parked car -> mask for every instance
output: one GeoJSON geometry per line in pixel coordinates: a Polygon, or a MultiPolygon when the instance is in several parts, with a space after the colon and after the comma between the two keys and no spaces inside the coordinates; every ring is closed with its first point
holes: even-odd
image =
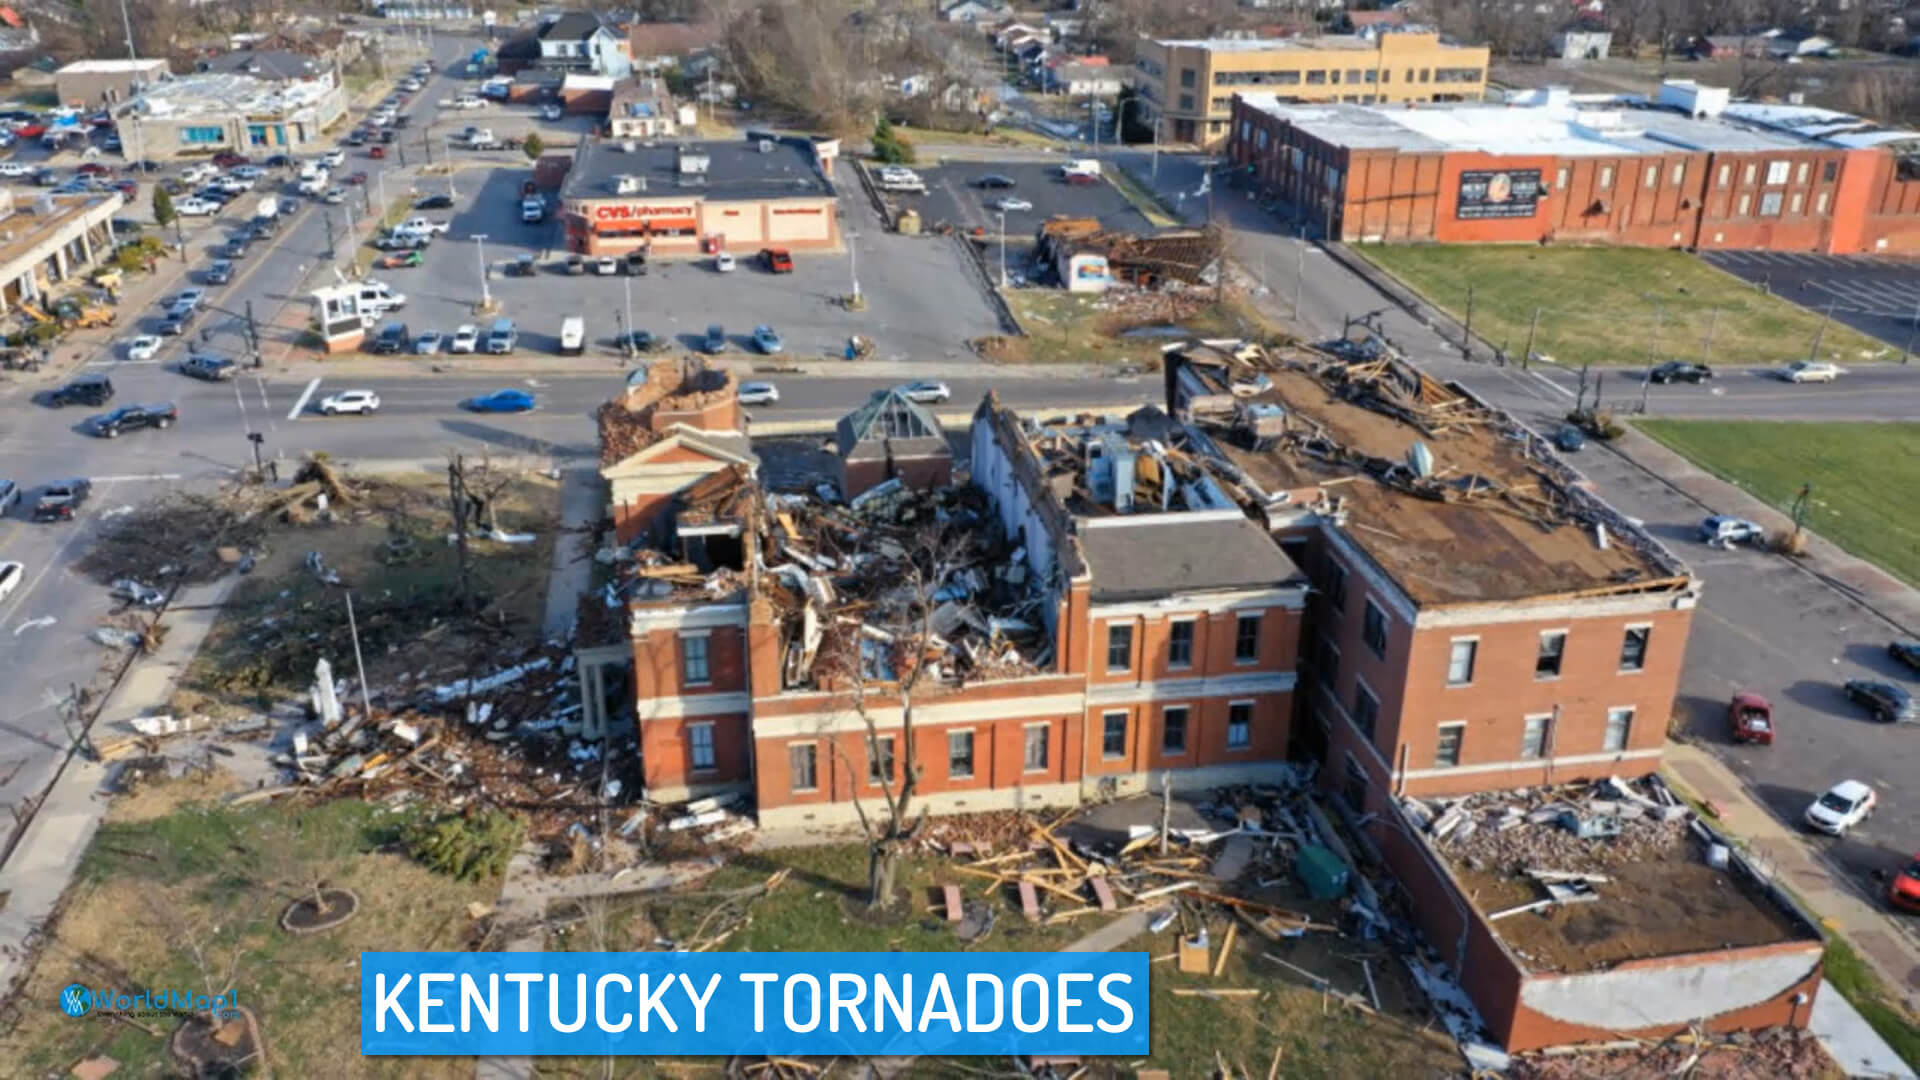
{"type": "Polygon", "coordinates": [[[417,268],[423,265],[424,257],[418,249],[392,252],[380,258],[376,264],[379,268],[386,269],[417,268]]]}
{"type": "Polygon", "coordinates": [[[584,349],[586,335],[584,316],[573,315],[567,317],[563,320],[559,336],[559,352],[564,355],[573,355],[581,353],[584,349]]]}
{"type": "Polygon", "coordinates": [[[593,261],[593,270],[596,275],[603,276],[613,276],[618,272],[619,264],[618,260],[611,256],[601,256],[593,261]]]}
{"type": "Polygon", "coordinates": [[[477,351],[480,333],[474,324],[462,324],[456,328],[449,340],[447,350],[451,354],[470,354],[477,351]]]}
{"type": "Polygon", "coordinates": [[[1703,364],[1679,361],[1668,361],[1651,368],[1647,375],[1648,381],[1657,384],[1668,384],[1678,382],[1700,384],[1713,378],[1712,368],[1703,364]]]}
{"type": "Polygon", "coordinates": [[[464,406],[472,411],[486,413],[513,413],[531,411],[535,406],[535,397],[530,393],[516,389],[502,389],[489,394],[469,399],[464,406]]]}
{"type": "Polygon", "coordinates": [[[236,366],[233,360],[207,354],[194,353],[180,363],[180,373],[206,381],[222,381],[232,378],[236,373],[236,366]]]}
{"type": "Polygon", "coordinates": [[[346,159],[346,151],[339,149],[334,149],[324,152],[318,159],[322,166],[330,170],[338,168],[344,164],[346,159]]]}
{"type": "Polygon", "coordinates": [[[1903,687],[1883,681],[1870,679],[1848,680],[1843,687],[1843,693],[1849,701],[1863,706],[1878,720],[1885,723],[1920,722],[1920,708],[1912,694],[1903,687]]]}
{"type": "Polygon", "coordinates": [[[135,362],[145,362],[153,360],[164,343],[160,337],[152,335],[143,335],[131,339],[127,344],[126,359],[135,362]]]}
{"type": "Polygon", "coordinates": [[[702,344],[703,350],[710,354],[717,354],[725,351],[727,347],[727,340],[724,328],[719,324],[712,324],[707,329],[702,344]]]}
{"type": "Polygon", "coordinates": [[[947,402],[951,396],[950,388],[943,382],[935,380],[924,380],[908,384],[900,389],[902,393],[909,401],[922,404],[947,402]]]}
{"type": "Polygon", "coordinates": [[[345,192],[343,188],[336,186],[327,189],[321,197],[323,203],[329,205],[339,205],[345,202],[345,192]]]}
{"type": "Polygon", "coordinates": [[[25,576],[25,567],[23,563],[16,561],[0,562],[0,601],[4,601],[18,586],[25,576]]]}
{"type": "Polygon", "coordinates": [[[1736,743],[1751,743],[1770,746],[1774,740],[1774,732],[1771,703],[1759,695],[1747,692],[1733,694],[1728,711],[1731,738],[1736,743]]]}
{"type": "Polygon", "coordinates": [[[495,320],[489,328],[485,342],[485,352],[491,355],[504,355],[512,353],[517,344],[517,329],[512,319],[502,317],[495,320]]]}
{"type": "Polygon", "coordinates": [[[389,322],[381,327],[369,351],[376,355],[390,355],[399,354],[407,348],[411,340],[411,336],[405,324],[400,322],[389,322]]]}
{"type": "Polygon", "coordinates": [[[436,330],[428,329],[415,337],[413,345],[413,352],[417,355],[435,355],[440,351],[445,341],[445,335],[436,330]]]}
{"type": "Polygon", "coordinates": [[[112,381],[105,375],[86,374],[78,376],[47,394],[47,403],[55,408],[75,404],[98,406],[106,404],[114,395],[115,391],[112,381]]]}
{"type": "Polygon", "coordinates": [[[1024,212],[1033,210],[1033,204],[1027,200],[1015,197],[1008,196],[990,200],[986,205],[991,209],[1006,212],[1024,212]]]}
{"type": "Polygon", "coordinates": [[[769,405],[779,403],[779,393],[775,385],[768,382],[747,382],[740,385],[737,395],[739,403],[743,405],[769,405]]]}
{"type": "Polygon", "coordinates": [[[318,410],[322,415],[331,416],[347,413],[358,415],[370,415],[377,412],[380,406],[380,399],[375,392],[368,390],[348,390],[333,394],[325,398],[319,403],[318,410]]]}
{"type": "Polygon", "coordinates": [[[1816,799],[1805,811],[1804,820],[1809,827],[1828,835],[1841,836],[1871,815],[1877,804],[1877,794],[1868,784],[1855,780],[1845,780],[1835,785],[1816,799]]]}
{"type": "Polygon", "coordinates": [[[1579,428],[1572,425],[1562,425],[1555,430],[1553,437],[1554,444],[1560,451],[1569,453],[1577,452],[1583,449],[1586,443],[1586,436],[1579,428]]]}
{"type": "Polygon", "coordinates": [[[669,338],[657,335],[648,330],[634,330],[614,339],[613,347],[617,349],[628,349],[640,353],[650,353],[664,351],[672,347],[672,343],[669,338]]]}
{"type": "Polygon", "coordinates": [[[1899,873],[1895,874],[1890,881],[1887,898],[1891,907],[1909,912],[1920,913],[1920,854],[1916,854],[1899,873]]]}
{"type": "Polygon", "coordinates": [[[1013,178],[1000,174],[986,174],[976,178],[973,182],[975,186],[982,189],[1010,189],[1016,186],[1016,182],[1013,178]]]}
{"type": "Polygon", "coordinates": [[[583,275],[587,269],[585,256],[576,253],[567,256],[564,266],[564,272],[569,275],[583,275]]]}
{"type": "Polygon", "coordinates": [[[174,209],[180,216],[207,216],[215,214],[221,209],[222,203],[197,196],[191,196],[174,200],[174,209]]]}
{"type": "Polygon", "coordinates": [[[1764,530],[1758,524],[1748,520],[1724,515],[1716,515],[1703,520],[1700,529],[1701,540],[1710,544],[1734,544],[1747,542],[1760,543],[1764,538],[1764,530]]]}
{"type": "Polygon", "coordinates": [[[74,520],[80,508],[90,496],[91,482],[83,477],[50,483],[42,491],[32,511],[32,520],[39,522],[74,520]]]}
{"type": "Polygon", "coordinates": [[[222,285],[230,283],[234,274],[234,267],[232,261],[224,258],[214,260],[209,266],[205,274],[205,281],[210,285],[222,285]]]}
{"type": "Polygon", "coordinates": [[[94,434],[106,438],[116,438],[125,431],[146,428],[167,429],[174,423],[178,415],[177,407],[170,403],[126,405],[92,420],[90,426],[94,434]]]}
{"type": "Polygon", "coordinates": [[[251,159],[247,156],[231,152],[222,152],[215,155],[212,159],[214,165],[223,169],[232,169],[251,164],[251,159]]]}
{"type": "Polygon", "coordinates": [[[1920,672],[1920,641],[1910,640],[1896,640],[1888,644],[1888,653],[1894,659],[1902,663],[1911,669],[1920,672]]]}
{"type": "Polygon", "coordinates": [[[414,203],[414,210],[428,210],[449,209],[454,206],[454,200],[450,195],[444,194],[428,195],[414,203]]]}
{"type": "Polygon", "coordinates": [[[1789,383],[1833,382],[1841,372],[1840,368],[1833,363],[1814,361],[1795,361],[1779,370],[1779,376],[1789,383]]]}
{"type": "Polygon", "coordinates": [[[725,252],[718,252],[714,258],[714,268],[716,272],[725,273],[733,272],[736,267],[736,260],[732,254],[725,252]]]}
{"type": "Polygon", "coordinates": [[[761,250],[760,255],[764,266],[767,271],[775,274],[790,273],[794,272],[794,265],[789,250],[782,248],[769,248],[761,250]]]}

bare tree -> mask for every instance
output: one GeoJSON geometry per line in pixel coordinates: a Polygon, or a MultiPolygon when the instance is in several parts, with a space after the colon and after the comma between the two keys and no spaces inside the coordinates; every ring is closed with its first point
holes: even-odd
{"type": "Polygon", "coordinates": [[[883,813],[869,813],[859,794],[861,772],[839,739],[828,739],[853,781],[852,799],[868,850],[868,908],[885,910],[893,902],[900,860],[927,821],[925,805],[914,813],[913,800],[920,777],[916,744],[916,695],[939,657],[933,647],[935,595],[952,574],[968,564],[966,534],[949,527],[931,524],[911,530],[899,540],[902,553],[883,574],[899,583],[859,621],[844,616],[820,662],[846,690],[846,707],[862,721],[869,774],[881,789],[883,813]],[[881,735],[878,712],[896,703],[902,720],[896,749],[893,734],[881,735]]]}

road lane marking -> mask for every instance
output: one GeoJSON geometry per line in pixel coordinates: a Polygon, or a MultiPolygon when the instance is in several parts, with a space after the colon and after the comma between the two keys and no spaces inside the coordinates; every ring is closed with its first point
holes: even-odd
{"type": "Polygon", "coordinates": [[[322,377],[315,377],[308,383],[303,392],[288,414],[287,419],[291,421],[298,420],[304,411],[309,401],[322,381],[322,377]]]}
{"type": "Polygon", "coordinates": [[[1559,394],[1563,397],[1574,397],[1573,393],[1542,372],[1529,370],[1528,373],[1545,385],[1559,394]]]}
{"type": "Polygon", "coordinates": [[[182,479],[182,475],[174,472],[164,474],[134,474],[107,476],[98,476],[89,478],[96,483],[130,482],[153,481],[170,481],[182,479]]]}
{"type": "Polygon", "coordinates": [[[22,632],[47,626],[54,625],[57,621],[55,617],[50,615],[46,615],[34,619],[22,621],[13,630],[13,636],[19,636],[22,632]]]}

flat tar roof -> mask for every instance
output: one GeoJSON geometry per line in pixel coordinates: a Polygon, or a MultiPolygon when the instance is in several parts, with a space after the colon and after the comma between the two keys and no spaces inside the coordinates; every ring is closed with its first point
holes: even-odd
{"type": "Polygon", "coordinates": [[[1226,367],[1212,367],[1203,355],[1189,370],[1206,395],[1242,402],[1242,408],[1265,406],[1290,435],[1250,439],[1234,426],[1195,410],[1194,419],[1216,452],[1270,498],[1291,492],[1290,504],[1304,506],[1323,496],[1346,517],[1343,531],[1420,606],[1501,602],[1603,589],[1679,588],[1689,575],[1663,549],[1578,486],[1579,478],[1525,429],[1425,376],[1407,408],[1428,410],[1430,431],[1344,396],[1297,360],[1262,367],[1270,385],[1251,396],[1232,398],[1226,367]],[[1432,498],[1378,477],[1384,467],[1407,461],[1415,444],[1425,445],[1432,458],[1432,498]],[[1610,520],[1608,544],[1599,545],[1591,520],[1610,520]]]}
{"type": "Polygon", "coordinates": [[[1078,520],[1078,541],[1092,576],[1091,599],[1096,602],[1122,602],[1200,591],[1271,587],[1300,578],[1300,572],[1264,529],[1236,510],[1159,514],[1142,514],[1078,520]]]}
{"type": "Polygon", "coordinates": [[[833,197],[834,185],[817,167],[815,151],[807,140],[787,137],[767,140],[764,152],[761,140],[687,142],[599,139],[583,142],[561,191],[564,199],[696,196],[711,200],[833,197]],[[693,156],[705,155],[707,162],[703,173],[682,173],[682,150],[693,156]],[[624,194],[617,189],[620,176],[635,177],[644,186],[624,194]]]}
{"type": "Polygon", "coordinates": [[[1358,149],[1391,149],[1415,152],[1458,150],[1511,155],[1606,156],[1667,154],[1677,150],[1742,150],[1805,149],[1810,140],[1793,134],[1717,119],[1696,119],[1667,109],[1616,102],[1603,106],[1573,104],[1369,106],[1344,103],[1294,104],[1272,94],[1240,94],[1248,106],[1279,118],[1329,144],[1358,149]]]}

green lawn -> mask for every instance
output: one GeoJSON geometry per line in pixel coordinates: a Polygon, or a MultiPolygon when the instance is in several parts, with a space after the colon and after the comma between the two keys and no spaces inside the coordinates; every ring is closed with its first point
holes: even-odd
{"type": "Polygon", "coordinates": [[[1640,429],[1711,471],[1787,512],[1803,483],[1813,486],[1807,525],[1819,535],[1909,581],[1920,584],[1920,516],[1901,494],[1920,489],[1920,423],[1699,421],[1693,420],[1649,420],[1640,422],[1640,429]]]}
{"type": "MultiPolygon", "coordinates": [[[[1540,248],[1531,246],[1367,245],[1354,248],[1457,318],[1465,319],[1472,287],[1472,327],[1478,336],[1516,357],[1522,355],[1536,308],[1540,317],[1533,349],[1565,365],[1645,365],[1651,352],[1656,361],[1703,358],[1711,330],[1710,363],[1762,367],[1807,357],[1823,315],[1766,293],[1683,252],[1624,248],[1540,248]]],[[[1844,364],[1892,359],[1899,351],[1834,322],[1820,335],[1822,357],[1844,364]]]]}

